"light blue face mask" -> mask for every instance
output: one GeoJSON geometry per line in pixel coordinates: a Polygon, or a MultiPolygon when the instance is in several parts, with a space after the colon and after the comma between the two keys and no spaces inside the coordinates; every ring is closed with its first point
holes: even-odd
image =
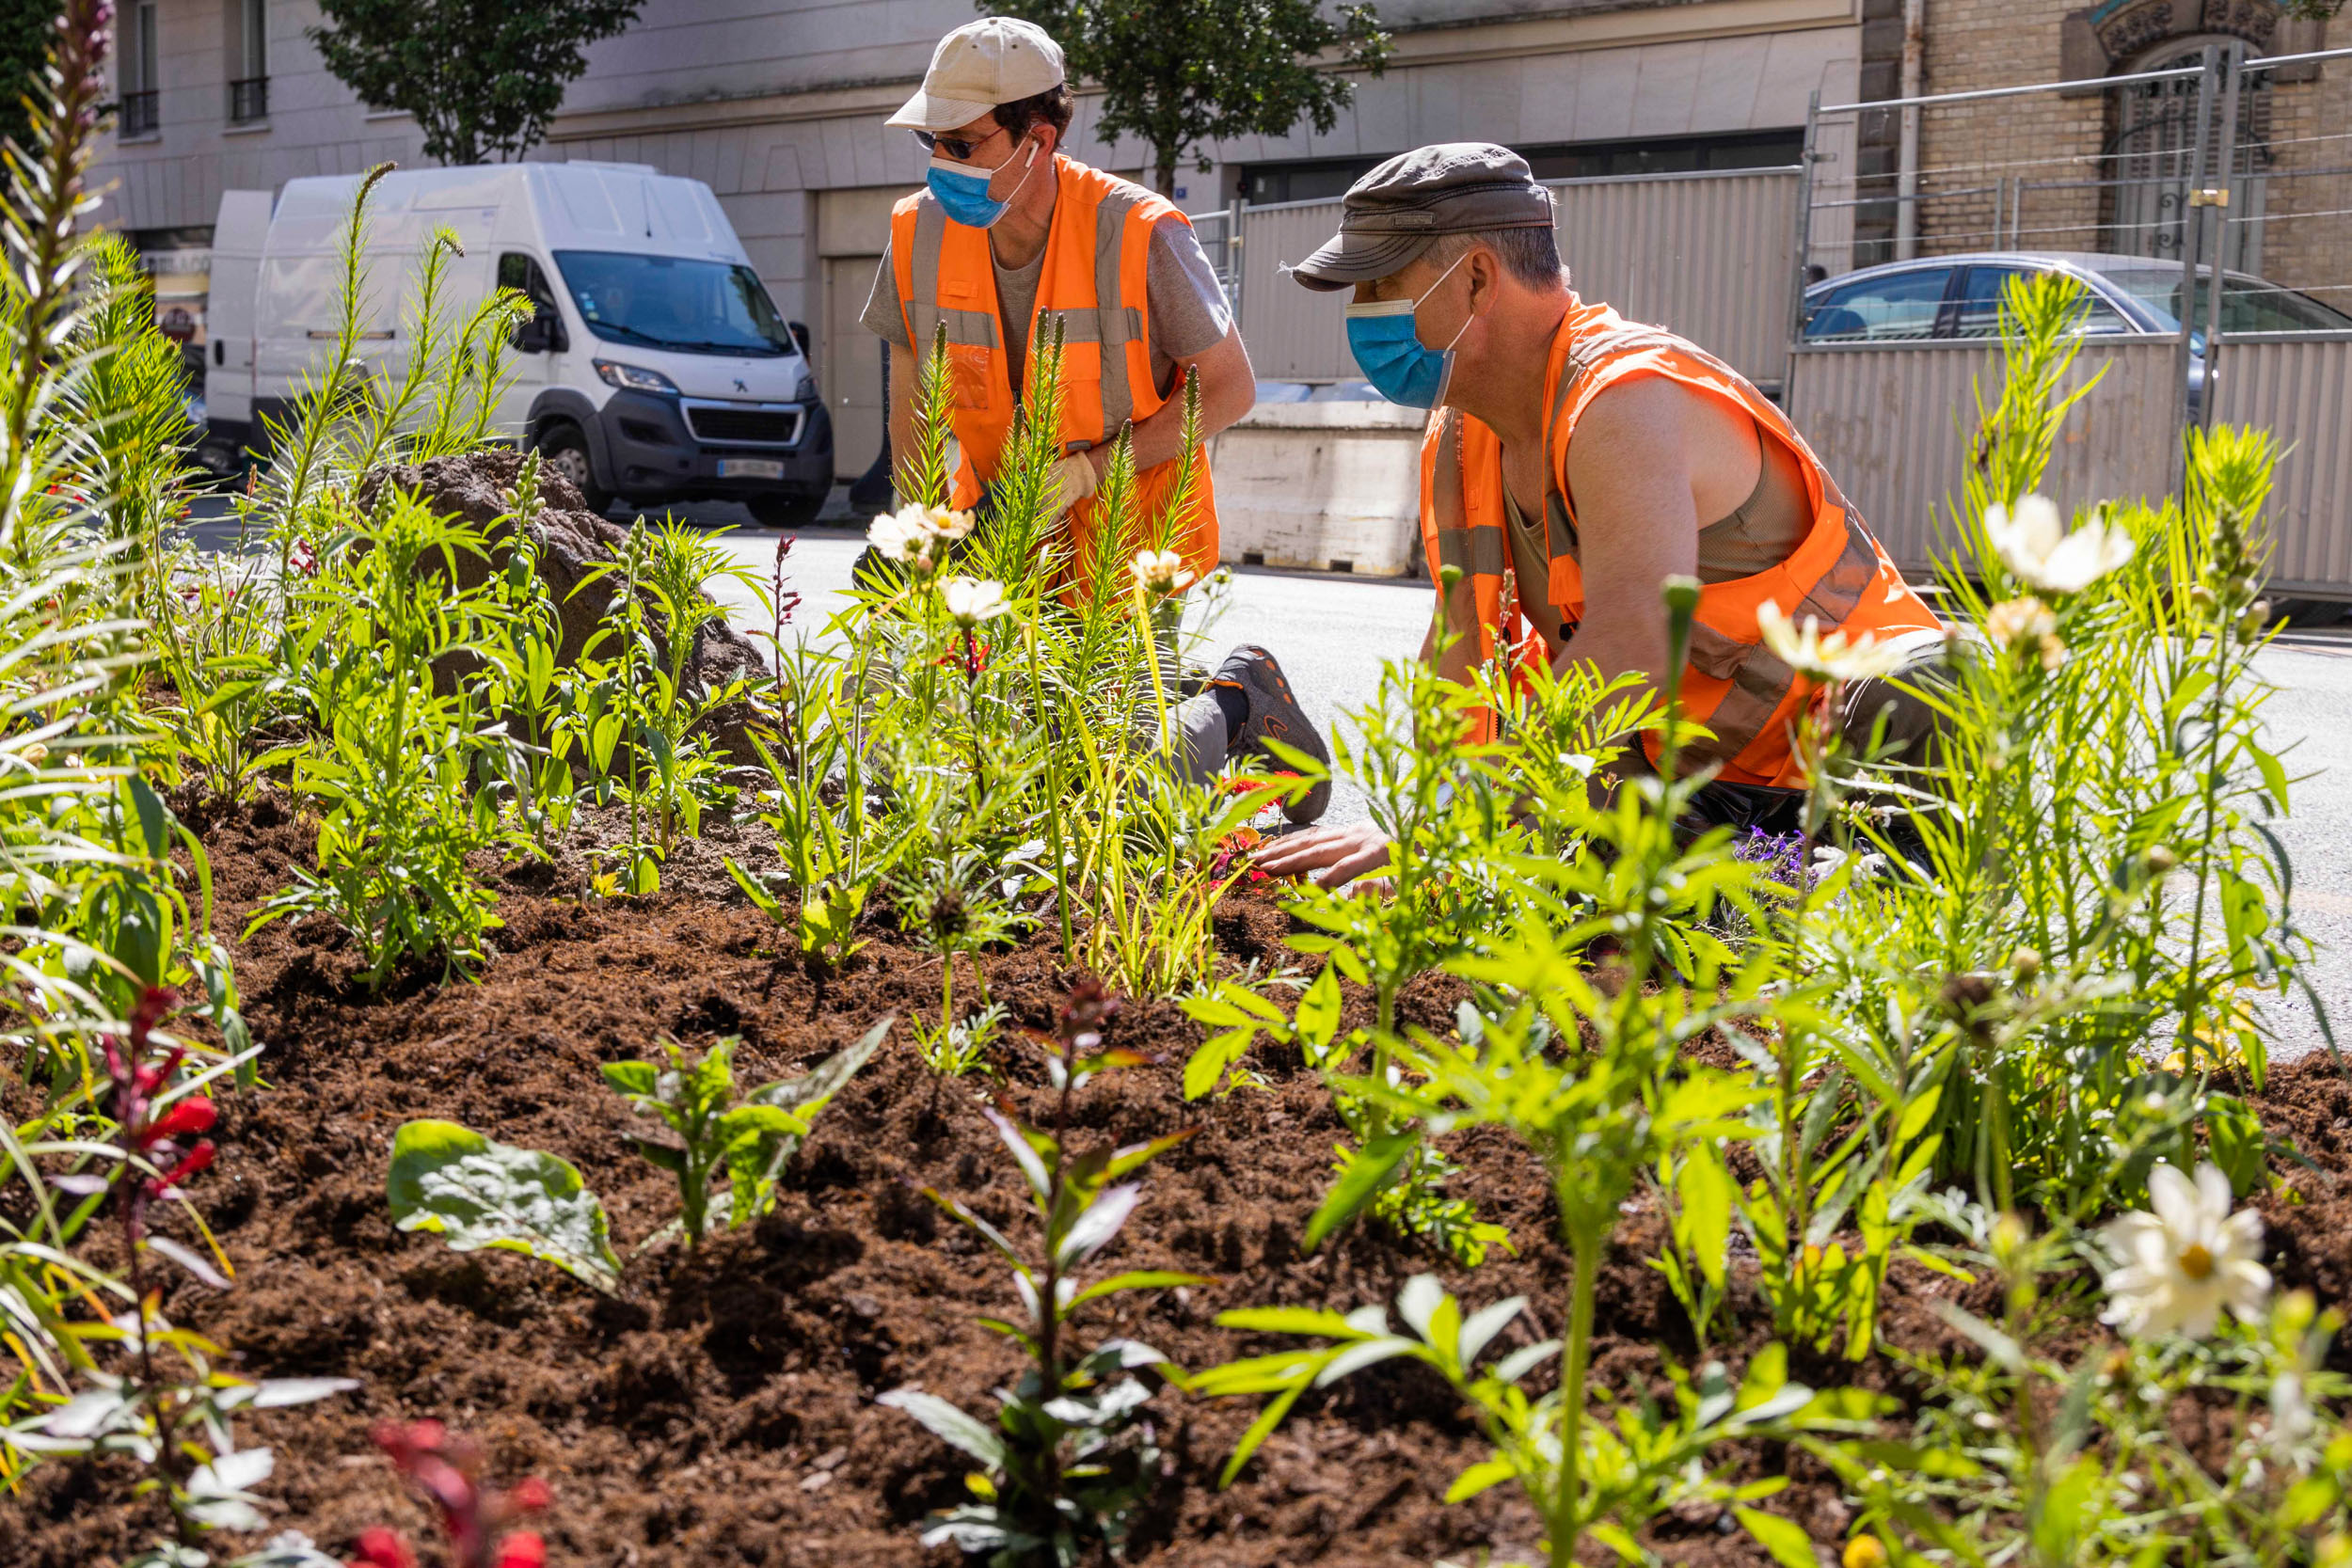
{"type": "Polygon", "coordinates": [[[993,198],[988,192],[996,170],[977,168],[935,155],[927,171],[927,185],[952,222],[986,230],[1000,220],[1034,168],[1040,143],[1030,140],[1028,160],[1019,182],[1004,200],[993,198]]]}
{"type": "Polygon", "coordinates": [[[1452,374],[1455,344],[1468,326],[1469,319],[1443,350],[1431,350],[1419,341],[1415,321],[1417,309],[1467,257],[1467,253],[1445,270],[1418,299],[1384,300],[1346,307],[1346,331],[1352,354],[1367,380],[1388,401],[1405,406],[1432,409],[1441,404],[1452,374]]]}

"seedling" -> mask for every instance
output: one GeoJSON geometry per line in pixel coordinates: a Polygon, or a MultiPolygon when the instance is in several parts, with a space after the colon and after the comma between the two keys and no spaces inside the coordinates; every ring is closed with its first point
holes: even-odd
{"type": "Polygon", "coordinates": [[[1140,1063],[1135,1053],[1102,1046],[1101,1028],[1118,1011],[1118,1001],[1089,983],[1073,991],[1060,1011],[1046,1065],[1056,1093],[1050,1131],[1020,1123],[1007,1108],[985,1111],[1028,1186],[1041,1234],[1032,1250],[955,1200],[927,1186],[923,1194],[988,1242],[1011,1266],[1022,1312],[1012,1321],[983,1317],[981,1323],[1020,1345],[1032,1360],[1012,1390],[1000,1390],[996,1430],[937,1396],[904,1387],[881,1397],[985,1467],[966,1479],[976,1501],[933,1516],[922,1539],[929,1546],[950,1543],[1005,1568],[1036,1560],[1074,1564],[1090,1542],[1116,1555],[1158,1475],[1160,1456],[1144,1415],[1152,1391],[1131,1374],[1152,1366],[1172,1382],[1183,1378],[1155,1349],[1114,1338],[1084,1352],[1072,1345],[1073,1321],[1085,1305],[1120,1292],[1209,1283],[1203,1276],[1163,1271],[1123,1271],[1081,1286],[1077,1271],[1114,1240],[1140,1200],[1140,1183],[1120,1180],[1192,1135],[1191,1129],[1118,1149],[1104,1144],[1074,1153],[1066,1145],[1073,1096],[1099,1075],[1140,1063]]]}
{"type": "MultiPolygon", "coordinates": [[[[511,1250],[554,1264],[604,1294],[618,1294],[625,1264],[612,1244],[606,1210],[571,1164],[552,1154],[502,1145],[453,1122],[421,1119],[405,1124],[395,1135],[387,1195],[398,1228],[443,1233],[453,1250],[511,1250]]],[[[713,1186],[723,1180],[729,1196],[728,1220],[740,1225],[772,1205],[775,1181],[818,1113],[877,1049],[895,1019],[887,1015],[856,1042],[803,1076],[769,1084],[738,1103],[730,1067],[735,1037],[723,1040],[698,1063],[687,1064],[681,1049],[670,1043],[668,1068],[642,1062],[607,1065],[604,1076],[639,1109],[666,1122],[678,1141],[638,1139],[648,1158],[681,1179],[681,1218],[639,1244],[639,1256],[680,1227],[697,1245],[707,1230],[713,1186]]]]}
{"type": "Polygon", "coordinates": [[[886,1017],[862,1038],[801,1077],[769,1084],[739,1102],[731,1062],[739,1037],[724,1037],[696,1061],[675,1041],[663,1041],[667,1066],[639,1060],[604,1065],[606,1082],[628,1100],[637,1115],[657,1117],[669,1130],[670,1138],[638,1134],[634,1142],[647,1160],[678,1178],[681,1200],[680,1225],[691,1248],[704,1241],[714,1183],[725,1191],[728,1201],[724,1223],[739,1226],[772,1207],[775,1180],[786,1163],[809,1132],[813,1119],[876,1051],[893,1021],[886,1017]]]}

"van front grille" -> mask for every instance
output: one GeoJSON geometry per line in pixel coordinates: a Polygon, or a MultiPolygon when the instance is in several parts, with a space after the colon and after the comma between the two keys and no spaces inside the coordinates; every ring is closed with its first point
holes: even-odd
{"type": "Polygon", "coordinates": [[[687,404],[686,411],[692,432],[699,440],[709,443],[792,444],[800,436],[803,416],[799,409],[768,409],[687,404]]]}

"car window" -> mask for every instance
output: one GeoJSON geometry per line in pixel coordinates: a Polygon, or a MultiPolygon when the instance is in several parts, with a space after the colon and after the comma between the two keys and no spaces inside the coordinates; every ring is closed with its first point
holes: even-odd
{"type": "Polygon", "coordinates": [[[546,312],[551,312],[555,303],[555,296],[544,272],[532,257],[523,253],[506,252],[500,255],[498,268],[498,287],[520,291],[527,294],[534,306],[546,312]]]}
{"type": "MultiPolygon", "coordinates": [[[[2308,294],[2256,279],[2224,275],[2222,325],[2223,334],[2344,329],[2352,326],[2352,319],[2308,294]]],[[[2199,297],[2203,298],[2201,280],[2199,297]]]]}
{"type": "MultiPolygon", "coordinates": [[[[2249,277],[2224,275],[2222,328],[2225,333],[2352,329],[2352,317],[2310,294],[2249,277]]],[[[2179,267],[2117,270],[2105,274],[2110,281],[2127,290],[2164,317],[2168,326],[2178,327],[2180,293],[2179,267]]],[[[2197,280],[2198,325],[2203,327],[2207,280],[2201,277],[2197,280]]]]}
{"type": "MultiPolygon", "coordinates": [[[[1990,338],[1997,335],[2000,300],[2011,278],[2030,275],[2030,269],[1995,266],[1973,266],[1967,272],[1956,313],[1954,336],[1962,338],[1990,338]]],[[[2082,329],[2087,334],[2114,334],[2133,331],[2131,324],[2113,305],[2092,293],[2082,329]]]]}
{"type": "Polygon", "coordinates": [[[1810,302],[1804,335],[1808,341],[1873,341],[1924,340],[1931,337],[1952,268],[1931,267],[1871,277],[1834,288],[1810,302]]]}

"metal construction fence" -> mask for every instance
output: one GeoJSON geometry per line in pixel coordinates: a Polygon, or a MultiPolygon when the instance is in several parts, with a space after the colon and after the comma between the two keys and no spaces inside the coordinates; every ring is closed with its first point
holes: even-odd
{"type": "MultiPolygon", "coordinates": [[[[1709,348],[1767,389],[1778,388],[1786,367],[1785,294],[1779,271],[1756,259],[1788,254],[1795,234],[1798,169],[1770,168],[1670,175],[1644,175],[1552,182],[1562,253],[1580,293],[1610,302],[1632,319],[1663,325],[1709,348]]],[[[1192,219],[1237,309],[1257,375],[1265,380],[1340,381],[1359,376],[1345,344],[1343,311],[1347,296],[1302,290],[1286,273],[1336,231],[1343,203],[1329,199],[1255,206],[1241,204],[1192,219]]]]}
{"type": "Polygon", "coordinates": [[[2050,484],[2069,499],[2177,493],[2186,425],[2220,420],[2271,429],[2285,451],[2273,506],[2275,587],[2298,594],[2352,597],[2352,117],[2344,113],[2352,50],[2262,57],[2236,43],[2208,45],[2106,79],[1815,108],[1784,295],[1789,410],[1902,563],[1919,567],[1963,477],[1972,377],[1998,374],[1990,354],[2002,286],[2014,273],[2061,265],[2082,277],[2091,299],[2076,373],[2106,372],[2072,420],[2050,484]]]}

